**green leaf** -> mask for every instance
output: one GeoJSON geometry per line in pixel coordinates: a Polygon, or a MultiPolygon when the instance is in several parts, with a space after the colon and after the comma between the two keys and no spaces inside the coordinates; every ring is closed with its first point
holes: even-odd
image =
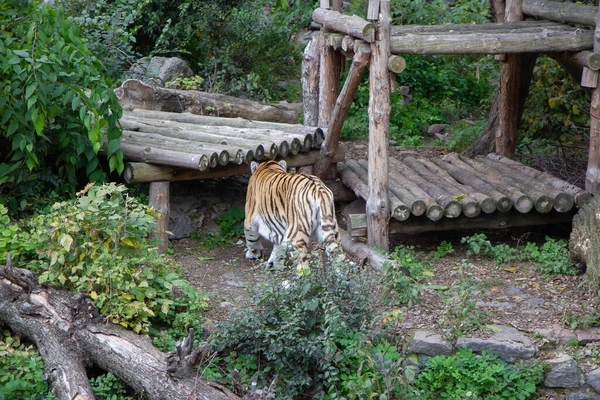
{"type": "Polygon", "coordinates": [[[60,239],[60,243],[66,251],[70,251],[72,245],[74,240],[72,236],[68,234],[64,234],[60,239]]]}

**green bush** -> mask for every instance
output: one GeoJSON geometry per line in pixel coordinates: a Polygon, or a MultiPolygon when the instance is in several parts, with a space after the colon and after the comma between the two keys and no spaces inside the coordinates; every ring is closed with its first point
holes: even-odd
{"type": "Polygon", "coordinates": [[[567,275],[575,275],[581,273],[581,270],[570,256],[568,246],[568,241],[563,239],[557,240],[547,236],[544,243],[540,249],[535,243],[528,243],[523,251],[523,258],[535,261],[535,269],[548,275],[564,274],[567,275]]]}
{"type": "Polygon", "coordinates": [[[102,314],[109,320],[139,333],[148,331],[151,323],[165,323],[182,332],[189,326],[200,326],[201,312],[206,305],[206,297],[201,291],[192,289],[187,281],[182,280],[180,268],[168,264],[146,237],[157,228],[152,210],[127,195],[127,190],[123,185],[108,184],[100,186],[89,185],[79,193],[77,199],[54,204],[46,213],[37,215],[23,223],[16,235],[0,251],[0,259],[4,259],[7,251],[13,251],[16,266],[22,265],[39,275],[39,282],[71,289],[88,294],[92,298],[102,314]]]}
{"type": "Polygon", "coordinates": [[[427,277],[432,277],[433,275],[429,265],[425,264],[417,255],[413,246],[401,246],[396,247],[389,255],[395,263],[386,263],[384,275],[382,281],[385,297],[393,304],[401,304],[411,306],[418,302],[420,298],[422,281],[427,277]]]}
{"type": "Polygon", "coordinates": [[[95,395],[98,400],[136,400],[136,397],[129,395],[128,390],[124,383],[112,373],[108,373],[91,379],[89,380],[95,395]]]}
{"type": "Polygon", "coordinates": [[[459,348],[458,354],[451,356],[435,356],[430,359],[425,370],[418,375],[415,385],[420,391],[421,399],[446,399],[450,400],[483,399],[497,400],[504,399],[518,399],[523,400],[531,398],[536,393],[536,386],[543,381],[543,364],[537,360],[531,363],[520,361],[513,365],[507,363],[491,352],[484,351],[481,355],[476,355],[468,348],[459,348]]]}
{"type": "Polygon", "coordinates": [[[48,392],[48,386],[46,382],[41,379],[44,372],[44,364],[41,355],[30,345],[26,345],[20,341],[19,336],[13,336],[7,331],[0,331],[0,400],[10,400],[14,399],[31,400],[51,400],[56,398],[48,392]]]}
{"type": "Polygon", "coordinates": [[[122,112],[111,86],[102,77],[102,65],[81,39],[78,27],[65,19],[62,9],[49,6],[39,6],[33,1],[8,0],[0,6],[0,136],[0,202],[7,204],[12,213],[25,208],[35,196],[47,196],[47,193],[62,194],[74,191],[82,174],[92,181],[103,179],[104,174],[96,154],[102,146],[102,135],[106,133],[108,140],[109,168],[121,172],[123,168],[122,153],[118,149],[121,133],[116,124],[122,112]]]}
{"type": "Polygon", "coordinates": [[[312,274],[306,275],[293,274],[284,281],[274,272],[274,280],[257,288],[255,306],[241,308],[232,314],[229,320],[221,325],[211,345],[221,358],[231,356],[234,351],[237,359],[256,357],[255,367],[248,370],[246,379],[258,382],[259,387],[268,386],[274,381],[278,398],[292,398],[301,394],[309,394],[319,397],[325,392],[328,380],[340,372],[337,364],[338,352],[335,345],[339,337],[363,331],[372,319],[372,309],[370,303],[373,289],[365,272],[351,270],[348,265],[335,263],[327,268],[314,261],[311,267],[312,274]]]}
{"type": "Polygon", "coordinates": [[[468,258],[473,255],[478,255],[491,258],[497,263],[501,264],[509,262],[519,257],[518,251],[506,244],[492,245],[485,234],[481,233],[461,238],[461,243],[467,245],[468,249],[466,254],[468,258]]]}

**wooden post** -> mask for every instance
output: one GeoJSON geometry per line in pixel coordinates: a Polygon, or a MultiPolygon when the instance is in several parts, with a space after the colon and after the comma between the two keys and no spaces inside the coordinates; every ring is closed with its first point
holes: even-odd
{"type": "Polygon", "coordinates": [[[319,157],[314,166],[313,173],[322,178],[326,172],[330,167],[333,158],[337,152],[339,144],[339,139],[344,120],[347,112],[352,102],[370,58],[371,49],[368,44],[363,43],[356,51],[345,82],[335,104],[329,124],[328,132],[324,142],[321,147],[319,157]]]}
{"type": "MultiPolygon", "coordinates": [[[[591,108],[590,113],[591,117],[590,130],[590,139],[588,160],[588,164],[586,174],[586,178],[585,189],[595,195],[600,194],[600,85],[598,85],[592,90],[591,108]]],[[[598,13],[594,37],[594,43],[593,47],[594,53],[600,53],[600,13],[598,13]]]]}
{"type": "MultiPolygon", "coordinates": [[[[516,147],[517,131],[517,121],[519,98],[519,79],[521,56],[517,54],[507,54],[504,61],[501,61],[500,70],[500,76],[498,89],[499,93],[498,118],[498,126],[496,136],[496,153],[509,158],[513,158],[516,147]]],[[[505,18],[507,22],[520,21],[522,18],[521,6],[522,0],[506,0],[506,7],[505,18]]]]}
{"type": "Polygon", "coordinates": [[[303,94],[303,105],[304,119],[303,124],[307,126],[318,126],[319,110],[319,66],[320,60],[319,55],[321,43],[320,42],[321,34],[317,37],[312,39],[308,44],[303,53],[302,70],[302,77],[301,75],[303,94]]]}
{"type": "Polygon", "coordinates": [[[371,248],[375,246],[387,252],[389,245],[389,228],[390,208],[388,194],[388,156],[389,134],[390,96],[390,86],[388,68],[390,29],[390,17],[391,13],[389,0],[381,0],[380,5],[380,10],[376,41],[371,44],[371,59],[369,83],[369,141],[368,164],[369,195],[366,203],[368,243],[371,248]]]}
{"type": "Polygon", "coordinates": [[[170,203],[170,181],[160,181],[158,182],[151,182],[149,190],[149,206],[153,207],[158,216],[157,218],[158,232],[152,233],[151,238],[157,238],[160,242],[158,249],[159,253],[164,253],[168,246],[168,236],[166,232],[168,230],[170,203]]]}

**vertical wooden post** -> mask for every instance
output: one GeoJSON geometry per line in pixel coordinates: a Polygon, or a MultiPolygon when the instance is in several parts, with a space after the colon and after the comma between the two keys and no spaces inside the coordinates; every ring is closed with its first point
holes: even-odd
{"type": "Polygon", "coordinates": [[[319,65],[320,39],[320,35],[310,41],[304,51],[302,65],[302,75],[301,77],[303,93],[303,107],[304,119],[303,124],[307,126],[318,126],[319,110],[319,65]]]}
{"type": "MultiPolygon", "coordinates": [[[[507,54],[505,58],[500,65],[500,76],[498,90],[498,126],[496,136],[496,153],[512,159],[516,148],[518,116],[520,69],[521,56],[517,54],[507,54]]],[[[522,0],[506,0],[506,4],[505,21],[510,22],[522,20],[522,12],[521,8],[522,0]]]]}
{"type": "Polygon", "coordinates": [[[328,128],[330,119],[339,91],[339,86],[341,66],[341,54],[325,44],[323,36],[323,29],[320,33],[321,37],[319,40],[321,50],[320,58],[319,101],[319,111],[318,126],[322,128],[328,128]]]}
{"type": "MultiPolygon", "coordinates": [[[[600,85],[597,85],[592,92],[590,115],[591,115],[590,130],[590,138],[587,170],[586,175],[585,189],[595,195],[600,194],[600,85]]],[[[600,13],[598,13],[595,30],[593,49],[594,53],[600,54],[600,13]]],[[[597,3],[600,7],[600,0],[597,3]]]]}
{"type": "Polygon", "coordinates": [[[371,57],[369,83],[369,140],[368,163],[368,182],[369,190],[366,205],[368,245],[387,251],[389,246],[389,224],[390,212],[388,192],[388,152],[389,140],[390,88],[389,75],[387,66],[390,48],[390,24],[391,12],[389,0],[381,0],[379,10],[379,21],[376,41],[371,44],[371,57]]]}
{"type": "Polygon", "coordinates": [[[158,214],[157,222],[158,226],[158,232],[152,233],[151,238],[159,239],[160,243],[158,246],[159,253],[164,253],[168,247],[168,236],[166,232],[168,230],[170,203],[170,181],[161,181],[159,182],[151,182],[149,190],[149,206],[153,207],[155,212],[158,214]]]}

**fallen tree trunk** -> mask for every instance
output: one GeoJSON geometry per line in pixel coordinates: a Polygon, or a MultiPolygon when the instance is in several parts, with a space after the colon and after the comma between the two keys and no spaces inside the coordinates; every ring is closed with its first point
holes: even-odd
{"type": "Polygon", "coordinates": [[[580,209],[573,219],[573,228],[570,236],[569,247],[572,255],[575,260],[586,266],[586,273],[592,282],[598,283],[600,276],[600,222],[597,216],[600,209],[600,198],[597,197],[592,199],[580,209]]]}
{"type": "Polygon", "coordinates": [[[290,104],[265,104],[253,101],[220,94],[189,90],[177,90],[150,86],[138,80],[132,79],[124,81],[115,91],[124,110],[140,109],[173,112],[179,113],[188,112],[193,114],[223,117],[239,117],[254,120],[297,124],[301,110],[301,105],[297,106],[290,104]]]}
{"type": "Polygon", "coordinates": [[[178,349],[179,360],[157,350],[147,336],[140,336],[103,320],[91,302],[85,295],[37,286],[37,277],[27,270],[11,267],[10,256],[6,266],[0,266],[0,322],[17,334],[27,338],[35,344],[44,359],[45,371],[43,377],[48,383],[52,394],[62,400],[90,400],[95,399],[85,368],[96,366],[117,376],[133,389],[152,400],[187,400],[191,399],[214,400],[237,399],[228,389],[206,382],[196,374],[193,364],[201,358],[203,347],[192,350],[193,332],[178,349]]]}
{"type": "Polygon", "coordinates": [[[399,266],[393,261],[388,258],[384,255],[373,249],[361,241],[353,239],[348,232],[342,229],[339,229],[340,237],[342,246],[345,252],[358,259],[360,263],[368,262],[370,266],[379,272],[385,272],[385,264],[387,263],[401,269],[405,275],[410,276],[409,272],[404,266],[399,266]]]}

